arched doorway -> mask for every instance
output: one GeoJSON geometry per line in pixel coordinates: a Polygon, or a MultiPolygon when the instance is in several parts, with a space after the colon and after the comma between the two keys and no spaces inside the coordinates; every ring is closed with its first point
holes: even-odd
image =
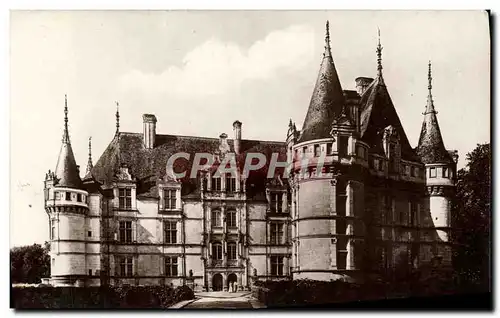
{"type": "Polygon", "coordinates": [[[212,279],[212,287],[213,291],[222,291],[223,283],[223,278],[221,274],[218,273],[214,275],[212,279]]]}
{"type": "Polygon", "coordinates": [[[228,291],[233,292],[237,291],[234,289],[238,287],[236,285],[237,283],[237,278],[236,274],[232,273],[228,275],[227,283],[228,291]],[[231,289],[231,284],[234,287],[232,288],[231,289]]]}

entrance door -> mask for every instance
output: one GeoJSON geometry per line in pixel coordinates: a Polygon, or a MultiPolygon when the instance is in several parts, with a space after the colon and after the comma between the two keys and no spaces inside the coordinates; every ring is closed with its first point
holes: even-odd
{"type": "Polygon", "coordinates": [[[236,292],[235,288],[238,288],[235,286],[237,282],[237,278],[236,274],[232,273],[228,275],[228,281],[227,279],[228,288],[227,290],[231,292],[236,292]]]}
{"type": "Polygon", "coordinates": [[[221,274],[215,274],[213,277],[212,281],[212,285],[213,291],[222,291],[223,283],[223,279],[221,274]]]}

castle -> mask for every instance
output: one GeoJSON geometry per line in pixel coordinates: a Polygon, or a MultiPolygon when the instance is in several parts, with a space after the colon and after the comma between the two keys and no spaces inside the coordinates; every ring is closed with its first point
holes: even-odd
{"type": "Polygon", "coordinates": [[[412,149],[383,79],[380,39],[377,48],[377,72],[375,78],[361,77],[356,79],[356,91],[343,90],[332,58],[327,21],[326,44],[318,76],[301,132],[291,120],[284,142],[242,139],[242,122],[234,121],[232,139],[223,133],[219,138],[192,137],[160,134],[156,132],[156,116],[143,114],[143,132],[133,133],[119,131],[119,109],[116,113],[116,134],[94,166],[92,160],[90,139],[87,169],[82,179],[72,150],[68,128],[68,110],[66,98],[63,139],[56,169],[47,173],[45,179],[45,208],[49,218],[51,250],[51,285],[144,285],[157,284],[180,285],[191,282],[196,290],[225,290],[234,285],[238,289],[250,288],[253,279],[345,279],[362,280],[364,276],[403,268],[410,271],[427,265],[452,269],[452,245],[450,241],[452,226],[451,200],[455,188],[457,152],[447,150],[443,144],[432,96],[430,62],[428,95],[418,147],[412,149]],[[232,153],[240,168],[251,153],[261,154],[268,162],[245,175],[239,168],[234,174],[217,175],[212,166],[178,178],[167,170],[168,159],[180,152],[191,156],[173,161],[176,172],[192,169],[198,153],[213,153],[216,166],[232,153]],[[289,175],[282,169],[270,176],[268,161],[287,162],[289,175]]]}

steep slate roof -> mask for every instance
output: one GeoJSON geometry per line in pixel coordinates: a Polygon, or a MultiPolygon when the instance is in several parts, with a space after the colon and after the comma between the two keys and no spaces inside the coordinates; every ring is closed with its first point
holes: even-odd
{"type": "Polygon", "coordinates": [[[429,90],[427,100],[426,108],[424,114],[424,119],[417,149],[417,152],[421,159],[425,164],[436,163],[452,163],[454,162],[450,154],[445,148],[440,130],[434,105],[432,95],[431,63],[429,62],[428,78],[429,82],[428,89],[429,90]]]}
{"type": "Polygon", "coordinates": [[[76,162],[71,145],[69,136],[68,127],[68,116],[67,99],[65,95],[65,110],[64,108],[65,116],[65,123],[63,135],[62,143],[55,171],[55,174],[58,180],[56,186],[63,187],[82,189],[82,182],[79,175],[79,171],[76,162]]]}
{"type": "Polygon", "coordinates": [[[360,106],[360,134],[361,140],[369,144],[371,148],[371,152],[376,153],[381,155],[385,155],[382,144],[383,134],[383,129],[391,124],[395,128],[400,138],[401,154],[401,158],[405,160],[421,162],[409,142],[386,86],[382,74],[382,66],[381,59],[382,47],[379,40],[377,51],[378,58],[377,59],[378,63],[377,67],[378,71],[376,79],[371,83],[361,97],[360,106]]]}
{"type": "Polygon", "coordinates": [[[330,137],[331,126],[333,121],[340,112],[345,102],[341,85],[331,54],[329,39],[328,21],[327,20],[326,31],[326,40],[325,50],[314,90],[311,98],[309,107],[303,124],[301,133],[297,142],[303,142],[316,139],[326,138],[330,137]]]}
{"type": "MultiPolygon", "coordinates": [[[[183,152],[190,154],[190,160],[176,159],[174,166],[174,172],[187,172],[185,177],[181,179],[183,196],[199,196],[200,190],[200,178],[190,179],[190,171],[196,153],[207,153],[214,154],[219,153],[220,139],[199,137],[168,135],[156,135],[155,147],[151,149],[145,149],[143,141],[143,135],[139,133],[129,133],[119,132],[113,139],[92,169],[92,174],[96,180],[106,185],[111,184],[120,166],[125,165],[129,168],[130,174],[138,180],[137,195],[141,197],[158,197],[157,180],[165,177],[167,161],[173,154],[183,152]]],[[[286,147],[284,142],[248,140],[241,140],[241,153],[237,158],[238,165],[242,167],[248,153],[260,153],[265,155],[267,159],[266,166],[256,171],[251,171],[246,185],[247,189],[247,196],[252,197],[258,196],[264,198],[264,191],[267,180],[267,172],[272,153],[279,153],[278,162],[286,162],[286,147]]],[[[233,140],[227,140],[229,147],[233,148],[233,140]]]]}

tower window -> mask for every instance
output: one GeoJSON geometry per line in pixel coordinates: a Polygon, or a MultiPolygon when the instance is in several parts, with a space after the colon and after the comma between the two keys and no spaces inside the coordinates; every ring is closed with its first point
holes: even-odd
{"type": "Polygon", "coordinates": [[[177,209],[176,208],[177,203],[176,200],[176,192],[178,192],[174,189],[165,189],[164,192],[164,209],[169,210],[177,209]]]}
{"type": "Polygon", "coordinates": [[[169,277],[173,277],[178,276],[178,257],[170,256],[166,256],[165,259],[165,276],[169,277]]]}
{"type": "Polygon", "coordinates": [[[211,181],[212,181],[211,187],[212,191],[221,191],[221,178],[219,177],[212,177],[211,181]]]}
{"type": "Polygon", "coordinates": [[[443,167],[442,170],[442,177],[444,178],[448,178],[448,169],[445,167],[443,167]]]}
{"type": "Polygon", "coordinates": [[[131,189],[129,188],[120,188],[119,191],[119,208],[122,209],[131,209],[132,207],[132,198],[131,189]]]}
{"type": "Polygon", "coordinates": [[[82,194],[79,194],[78,192],[77,197],[77,202],[82,202],[82,194]]]}
{"type": "Polygon", "coordinates": [[[220,210],[213,210],[211,213],[211,217],[212,227],[221,227],[221,214],[220,210]]]}
{"type": "Polygon", "coordinates": [[[130,221],[120,221],[119,224],[119,228],[120,242],[124,243],[128,243],[132,242],[132,222],[130,221]]]}
{"type": "Polygon", "coordinates": [[[319,157],[321,154],[321,149],[320,145],[314,145],[314,152],[316,157],[319,157]]]}
{"type": "Polygon", "coordinates": [[[56,191],[55,194],[55,200],[60,200],[61,198],[61,193],[58,191],[56,191]]]}
{"type": "Polygon", "coordinates": [[[234,178],[231,176],[227,176],[226,179],[226,191],[229,192],[235,192],[236,190],[236,178],[234,178]]]}
{"type": "Polygon", "coordinates": [[[69,192],[65,192],[65,200],[67,201],[71,201],[71,193],[69,192]]]}
{"type": "Polygon", "coordinates": [[[271,257],[271,275],[276,276],[283,276],[283,256],[273,255],[271,257]]]}
{"type": "Polygon", "coordinates": [[[348,136],[339,136],[338,141],[338,151],[339,157],[347,157],[348,149],[348,136]]]}
{"type": "Polygon", "coordinates": [[[91,237],[92,235],[92,231],[88,231],[88,237],[91,237]]]}
{"type": "Polygon", "coordinates": [[[281,193],[272,193],[271,196],[270,209],[271,213],[282,213],[282,198],[283,194],[281,193]]]}
{"type": "Polygon", "coordinates": [[[282,244],[283,240],[283,233],[284,235],[283,228],[283,224],[281,223],[271,223],[270,226],[271,229],[270,234],[270,244],[277,245],[282,244]]]}
{"type": "Polygon", "coordinates": [[[176,221],[164,221],[164,243],[167,244],[176,244],[177,242],[177,231],[176,227],[177,223],[176,221]]]}
{"type": "Polygon", "coordinates": [[[327,155],[330,155],[332,152],[332,143],[327,143],[326,147],[327,155]]]}
{"type": "Polygon", "coordinates": [[[232,210],[233,211],[228,211],[226,214],[226,222],[228,227],[235,227],[237,226],[236,221],[236,211],[232,210]]]}
{"type": "Polygon", "coordinates": [[[52,225],[51,230],[51,239],[54,240],[56,239],[56,234],[55,236],[56,230],[56,229],[55,225],[52,225]]]}
{"type": "Polygon", "coordinates": [[[431,167],[430,170],[430,178],[435,178],[437,175],[436,169],[435,167],[431,167]]]}
{"type": "Polygon", "coordinates": [[[53,268],[55,265],[55,258],[52,258],[52,264],[51,264],[53,268]]]}
{"type": "Polygon", "coordinates": [[[228,259],[231,260],[236,260],[237,258],[237,247],[236,243],[228,243],[228,259]]]}
{"type": "Polygon", "coordinates": [[[89,269],[89,276],[92,276],[92,269],[89,269]]]}

